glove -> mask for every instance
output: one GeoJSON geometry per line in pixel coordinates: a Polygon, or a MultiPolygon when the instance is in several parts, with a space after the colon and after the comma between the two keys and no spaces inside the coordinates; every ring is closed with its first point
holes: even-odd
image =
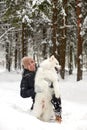
{"type": "Polygon", "coordinates": [[[61,111],[61,98],[60,97],[58,98],[55,97],[55,95],[53,95],[51,101],[51,102],[53,105],[56,111],[59,112],[61,111]]]}

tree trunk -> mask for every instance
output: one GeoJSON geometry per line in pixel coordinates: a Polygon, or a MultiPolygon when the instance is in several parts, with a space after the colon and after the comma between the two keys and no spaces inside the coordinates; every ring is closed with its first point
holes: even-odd
{"type": "MultiPolygon", "coordinates": [[[[42,52],[43,54],[43,58],[46,59],[47,57],[47,43],[45,43],[47,42],[43,43],[43,48],[42,52]]],[[[43,41],[45,41],[46,37],[46,29],[47,28],[43,27],[43,41]]]]}
{"type": "Polygon", "coordinates": [[[9,41],[6,41],[6,68],[10,73],[12,60],[11,55],[11,46],[9,41]]]}
{"type": "Polygon", "coordinates": [[[52,0],[53,7],[52,10],[53,14],[52,19],[52,45],[53,43],[52,53],[56,58],[57,56],[57,43],[56,45],[57,39],[57,19],[58,9],[57,8],[58,0],[52,0]]]}
{"type": "Polygon", "coordinates": [[[26,24],[24,23],[22,23],[22,57],[27,56],[27,47],[26,34],[26,24]]]}
{"type": "Polygon", "coordinates": [[[9,42],[6,42],[6,68],[8,71],[8,67],[9,55],[9,42]]]}
{"type": "Polygon", "coordinates": [[[14,59],[15,63],[15,69],[17,69],[17,44],[16,42],[15,51],[15,55],[14,59]]]}
{"type": "Polygon", "coordinates": [[[15,57],[14,57],[15,69],[17,69],[17,54],[18,50],[17,52],[18,48],[18,44],[17,46],[18,42],[17,44],[18,38],[17,32],[16,35],[15,38],[16,36],[15,43],[16,41],[15,45],[16,43],[15,48],[15,57]]]}
{"type": "MultiPolygon", "coordinates": [[[[66,28],[65,24],[66,26],[67,17],[65,16],[63,16],[62,24],[63,28],[61,30],[61,42],[59,48],[60,53],[59,51],[60,55],[60,63],[61,67],[60,74],[63,80],[65,77],[65,62],[66,48],[66,28]]],[[[67,15],[67,10],[66,6],[67,4],[67,0],[64,0],[63,2],[63,6],[65,10],[65,11],[67,15]]]]}
{"type": "Polygon", "coordinates": [[[74,45],[70,44],[69,53],[69,73],[71,76],[72,73],[72,71],[73,67],[72,69],[73,65],[72,56],[72,50],[73,46],[74,45]]]}
{"type": "Polygon", "coordinates": [[[76,3],[77,1],[76,5],[77,3],[77,11],[76,9],[77,13],[77,37],[78,41],[77,46],[77,81],[82,80],[82,38],[80,34],[81,29],[81,25],[82,19],[80,16],[81,16],[81,7],[79,6],[81,2],[81,0],[77,0],[76,3]]]}

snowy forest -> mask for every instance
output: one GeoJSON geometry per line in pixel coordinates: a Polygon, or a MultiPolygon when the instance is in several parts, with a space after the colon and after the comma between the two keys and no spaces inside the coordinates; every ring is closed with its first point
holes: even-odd
{"type": "Polygon", "coordinates": [[[21,61],[22,57],[26,56],[30,56],[34,58],[37,63],[37,65],[44,59],[52,55],[56,57],[59,62],[61,66],[60,74],[62,79],[66,78],[65,74],[67,73],[71,76],[73,74],[73,70],[76,70],[76,81],[79,81],[83,79],[83,75],[84,71],[87,71],[87,0],[0,0],[0,66],[2,66],[8,70],[9,72],[13,69],[15,70],[20,69],[21,71],[21,61]]]}

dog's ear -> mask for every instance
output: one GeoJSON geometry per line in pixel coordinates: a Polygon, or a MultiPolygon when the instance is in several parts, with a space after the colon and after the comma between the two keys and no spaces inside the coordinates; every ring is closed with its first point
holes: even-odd
{"type": "Polygon", "coordinates": [[[53,54],[50,58],[50,61],[53,61],[55,58],[53,54]]]}

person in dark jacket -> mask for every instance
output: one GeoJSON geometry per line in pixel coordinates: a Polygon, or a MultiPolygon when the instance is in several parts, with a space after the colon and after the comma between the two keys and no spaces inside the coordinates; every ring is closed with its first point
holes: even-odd
{"type": "MultiPolygon", "coordinates": [[[[26,98],[31,97],[33,99],[33,103],[34,103],[35,94],[34,89],[34,80],[36,71],[35,62],[32,58],[26,57],[25,56],[22,60],[23,69],[25,69],[23,71],[22,78],[20,86],[20,93],[21,97],[26,98]]],[[[33,105],[32,105],[31,109],[33,109],[33,105]]]]}
{"type": "MultiPolygon", "coordinates": [[[[34,101],[35,97],[34,84],[35,75],[36,71],[36,67],[35,62],[32,58],[26,57],[25,57],[22,59],[22,63],[24,70],[22,77],[20,88],[20,93],[21,97],[25,98],[30,97],[33,99],[33,103],[31,109],[32,110],[33,109],[33,105],[35,100],[34,101]]],[[[61,124],[62,118],[61,113],[62,113],[61,98],[56,98],[54,94],[52,97],[51,103],[53,104],[54,108],[55,115],[56,117],[56,121],[60,122],[61,124]]],[[[52,88],[53,87],[52,83],[50,87],[52,88]]]]}

